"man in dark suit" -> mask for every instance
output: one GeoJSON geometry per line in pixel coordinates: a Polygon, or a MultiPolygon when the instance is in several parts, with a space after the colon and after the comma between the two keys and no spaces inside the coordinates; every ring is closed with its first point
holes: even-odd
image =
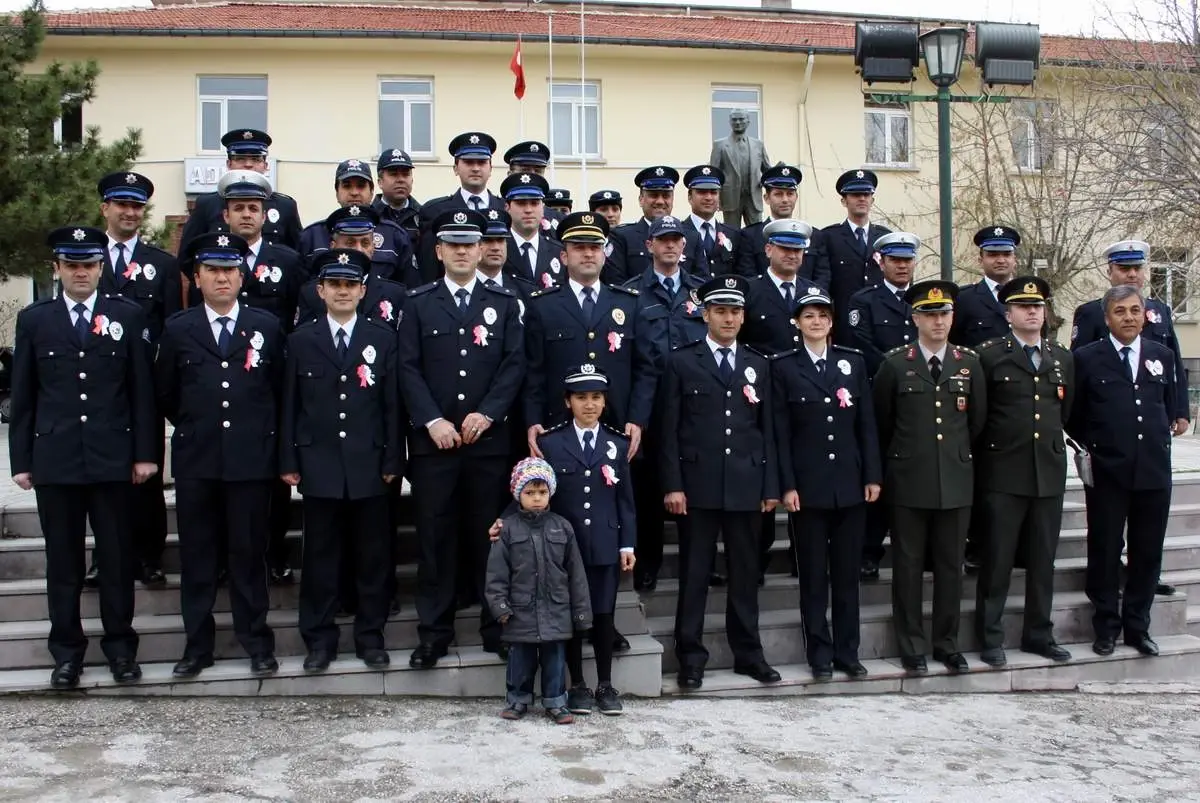
{"type": "MultiPolygon", "coordinates": [[[[97,183],[108,240],[101,269],[98,292],[107,295],[119,295],[137,303],[143,311],[149,343],[157,343],[166,319],[182,307],[180,270],[175,256],[142,240],[138,233],[154,188],[148,178],[137,173],[122,172],[106,175],[97,183]]],[[[156,473],[132,489],[134,511],[131,518],[137,577],[148,587],[162,588],[167,580],[160,567],[167,534],[167,518],[162,475],[156,473]]],[[[85,578],[85,585],[96,588],[99,584],[96,557],[93,553],[92,564],[85,578]]],[[[165,429],[159,418],[159,455],[156,462],[161,466],[165,455],[165,429]]]]}
{"type": "Polygon", "coordinates": [[[1051,618],[1054,565],[1060,530],[1067,469],[1063,428],[1068,419],[1075,389],[1073,356],[1066,348],[1042,338],[1049,284],[1036,276],[1016,277],[1000,288],[1000,301],[1005,305],[1012,330],[1005,336],[984,342],[978,351],[988,395],[987,421],[975,451],[978,468],[974,517],[987,527],[977,588],[976,629],[981,647],[981,660],[995,667],[1006,665],[1002,619],[1019,546],[1024,545],[1025,597],[1021,649],[1058,661],[1070,660],[1070,653],[1054,641],[1051,618]]]}
{"type": "Polygon", "coordinates": [[[422,204],[412,197],[414,165],[408,153],[398,148],[384,148],[377,161],[377,172],[380,190],[371,205],[382,220],[389,221],[403,228],[408,235],[414,255],[419,253],[419,234],[422,217],[422,204]]]}
{"type": "Polygon", "coordinates": [[[392,596],[392,544],[389,485],[403,474],[404,453],[400,432],[402,424],[395,329],[357,314],[370,261],[359,251],[333,248],[317,256],[319,291],[328,311],[325,319],[303,325],[288,338],[280,436],[280,475],[289,486],[298,487],[304,498],[305,527],[300,605],[300,630],[308,650],[303,669],[310,672],[324,671],[338,654],[339,629],[334,619],[338,606],[341,564],[344,556],[352,557],[356,604],[354,635],[356,654],[370,668],[380,669],[390,664],[383,635],[392,596]]]}
{"type": "Polygon", "coordinates": [[[531,172],[508,175],[501,186],[501,194],[505,201],[505,210],[511,222],[505,271],[541,287],[547,287],[566,280],[560,259],[561,246],[543,230],[544,199],[549,187],[544,178],[531,172]]]}
{"type": "MultiPolygon", "coordinates": [[[[459,561],[468,561],[479,599],[482,595],[490,524],[505,505],[510,453],[509,417],[525,375],[525,356],[518,297],[509,288],[488,285],[479,279],[480,241],[488,223],[485,214],[449,208],[435,220],[436,258],[446,267],[444,278],[410,291],[400,328],[400,385],[410,426],[408,452],[420,550],[417,603],[420,643],[409,660],[412,668],[432,668],[453,639],[459,561]],[[460,539],[474,547],[464,555],[459,552],[460,539]]],[[[485,651],[503,654],[500,626],[482,606],[480,631],[485,651]]]]}
{"type": "Polygon", "coordinates": [[[688,241],[683,263],[692,275],[703,278],[735,272],[736,266],[735,254],[740,238],[740,230],[715,220],[720,205],[719,198],[725,175],[717,168],[711,165],[698,165],[687,171],[683,179],[692,213],[681,221],[688,241]]]}
{"type": "MultiPolygon", "coordinates": [[[[764,227],[775,221],[789,219],[794,211],[798,196],[798,186],[802,179],[802,172],[799,168],[788,165],[778,165],[765,171],[761,178],[763,197],[769,212],[767,219],[741,229],[735,253],[736,272],[750,278],[764,274],[770,264],[765,249],[767,239],[764,233],[764,227]]],[[[811,269],[804,267],[806,278],[815,279],[823,286],[828,282],[821,282],[811,269]]]]}
{"type": "Polygon", "coordinates": [[[46,551],[46,589],[50,623],[48,646],[55,664],[50,680],[51,688],[66,689],[77,686],[88,642],[80,620],[79,604],[83,581],[86,522],[91,521],[99,573],[102,649],[117,683],[136,682],[142,675],[136,660],[139,639],[133,628],[135,552],[130,517],[134,505],[132,488],[157,472],[162,434],[155,411],[145,317],[136,303],[120,297],[97,292],[108,236],[92,227],[64,227],[51,232],[47,241],[55,256],[55,276],[63,288],[61,298],[45,298],[20,311],[16,321],[9,434],[10,463],[14,482],[24,490],[34,489],[46,551]]]}
{"type": "Polygon", "coordinates": [[[973,497],[972,443],[980,436],[986,419],[987,391],[975,352],[948,343],[956,284],[932,279],[912,285],[906,295],[918,328],[918,343],[888,352],[874,381],[873,396],[885,472],[884,484],[892,516],[893,574],[893,623],[903,668],[912,675],[927,672],[922,608],[923,570],[927,553],[933,565],[933,608],[931,631],[934,658],[956,674],[970,669],[957,643],[961,607],[962,553],[973,497]]]}
{"type": "Polygon", "coordinates": [[[761,514],[773,511],[780,496],[768,359],[736,341],[744,316],[746,278],[729,274],[708,280],[698,292],[707,329],[703,338],[676,348],[668,355],[660,393],[661,445],[658,462],[665,510],[681,518],[681,560],[674,646],[679,665],[679,686],[684,689],[700,689],[708,653],[702,642],[708,589],[718,537],[724,538],[729,587],[726,609],[727,637],[735,658],[734,671],[766,684],[780,681],[780,675],[765,660],[758,630],[758,534],[761,514]]]}
{"type": "MultiPolygon", "coordinates": [[[[508,288],[518,296],[522,322],[524,315],[524,309],[531,294],[539,288],[533,281],[511,270],[509,264],[512,220],[508,213],[499,210],[489,209],[485,214],[488,223],[481,242],[481,258],[478,270],[482,282],[508,288]]],[[[521,444],[525,443],[524,429],[520,433],[521,444]]],[[[523,455],[528,457],[526,448],[523,455]]]]}
{"type": "Polygon", "coordinates": [[[607,257],[611,262],[605,281],[614,284],[622,284],[630,278],[641,274],[651,265],[651,258],[647,248],[648,235],[651,222],[656,218],[673,213],[675,187],[679,180],[679,173],[669,166],[657,165],[642,169],[634,178],[635,185],[639,187],[639,203],[643,216],[635,222],[611,228],[612,253],[607,257]]]}
{"type": "Polygon", "coordinates": [[[1137,287],[1120,283],[1109,289],[1100,300],[1109,334],[1104,340],[1089,343],[1074,351],[1077,389],[1067,427],[1070,435],[1090,454],[1094,484],[1085,487],[1088,531],[1087,594],[1093,605],[1094,651],[1101,656],[1111,655],[1122,631],[1125,643],[1144,655],[1158,655],[1158,647],[1149,634],[1151,609],[1160,571],[1171,498],[1171,430],[1177,410],[1176,375],[1172,350],[1142,334],[1147,321],[1144,301],[1137,287]],[[1123,541],[1128,544],[1128,566],[1124,588],[1120,588],[1120,557],[1123,541]]]}
{"type": "Polygon", "coordinates": [[[212,664],[215,645],[214,609],[222,541],[227,555],[234,633],[251,659],[251,672],[258,677],[273,674],[279,667],[274,655],[274,633],[266,621],[269,608],[267,557],[272,482],[278,478],[276,435],[279,397],[283,381],[284,328],[271,313],[238,303],[244,261],[249,250],[245,240],[234,234],[209,233],[192,240],[187,249],[204,302],[175,315],[167,323],[155,363],[155,384],[161,410],[175,427],[171,445],[178,515],[181,580],[181,608],[186,634],[185,652],[172,671],[175,677],[190,679],[212,664]]]}
{"type": "Polygon", "coordinates": [[[892,230],[869,221],[879,180],[873,171],[859,169],[842,173],[835,184],[848,217],[843,222],[823,228],[815,237],[812,251],[808,257],[813,262],[812,273],[821,284],[821,277],[828,277],[824,284],[829,289],[837,316],[833,333],[836,344],[855,347],[856,343],[848,318],[850,297],[862,288],[880,283],[881,273],[871,244],[892,230]]]}
{"type": "MultiPolygon", "coordinates": [[[[251,170],[264,174],[268,171],[267,154],[273,139],[264,132],[252,129],[236,129],[226,133],[220,141],[227,151],[227,168],[231,170],[251,170]]],[[[300,238],[302,226],[294,199],[282,193],[273,192],[265,205],[266,223],[262,234],[268,242],[281,244],[296,250],[300,250],[300,238]]],[[[197,197],[179,242],[186,244],[202,233],[229,231],[223,221],[223,204],[218,192],[202,194],[197,197]]]]}

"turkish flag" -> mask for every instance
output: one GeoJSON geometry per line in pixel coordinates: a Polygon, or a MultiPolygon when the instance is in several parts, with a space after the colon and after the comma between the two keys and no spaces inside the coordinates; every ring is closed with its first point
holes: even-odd
{"type": "Polygon", "coordinates": [[[525,93],[526,85],[522,56],[521,45],[521,39],[519,36],[517,42],[510,64],[510,69],[515,76],[514,91],[515,96],[519,99],[523,99],[525,93]]]}

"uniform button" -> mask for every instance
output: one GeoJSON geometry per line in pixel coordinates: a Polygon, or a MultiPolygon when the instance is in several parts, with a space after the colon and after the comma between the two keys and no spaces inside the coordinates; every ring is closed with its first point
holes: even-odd
{"type": "Polygon", "coordinates": [[[587,336],[589,340],[594,340],[595,338],[595,332],[589,332],[587,336]]]}
{"type": "Polygon", "coordinates": [[[84,380],[87,378],[87,374],[85,372],[81,372],[78,376],[80,380],[84,380]]]}
{"type": "Polygon", "coordinates": [[[223,381],[222,384],[222,388],[227,389],[228,389],[230,385],[228,381],[223,381]]]}
{"type": "Polygon", "coordinates": [[[346,437],[346,433],[343,431],[339,431],[339,438],[340,438],[344,439],[346,437]]]}
{"type": "Polygon", "coordinates": [[[583,502],[583,507],[585,510],[590,509],[590,502],[583,502]]]}
{"type": "Polygon", "coordinates": [[[1139,441],[1140,440],[1143,440],[1143,435],[1139,433],[1137,437],[1139,441]]]}
{"type": "Polygon", "coordinates": [[[827,440],[829,441],[833,441],[835,436],[832,434],[831,434],[827,436],[827,440]]]}
{"type": "Polygon", "coordinates": [[[590,486],[584,486],[583,491],[586,495],[586,493],[590,493],[590,486]]]}
{"type": "Polygon", "coordinates": [[[224,369],[226,369],[229,367],[229,363],[227,361],[223,361],[220,366],[224,369]]]}
{"type": "Polygon", "coordinates": [[[941,408],[941,402],[939,401],[935,401],[935,407],[941,408]]]}
{"type": "Polygon", "coordinates": [[[590,526],[591,522],[590,519],[585,518],[583,524],[584,522],[585,526],[590,526]]]}
{"type": "Polygon", "coordinates": [[[793,338],[794,342],[798,342],[801,340],[800,339],[799,335],[794,335],[793,338]]]}
{"type": "Polygon", "coordinates": [[[725,433],[727,436],[732,434],[732,430],[730,428],[726,428],[725,431],[725,433]]]}
{"type": "Polygon", "coordinates": [[[1139,400],[1135,400],[1135,404],[1140,406],[1142,403],[1140,399],[1139,400]]]}
{"type": "Polygon", "coordinates": [[[942,423],[942,419],[940,417],[935,419],[935,423],[937,424],[941,424],[942,423]]]}
{"type": "Polygon", "coordinates": [[[87,395],[85,394],[80,394],[80,400],[85,401],[87,400],[87,395]]]}
{"type": "Polygon", "coordinates": [[[1034,439],[1039,439],[1040,437],[1040,433],[1036,432],[1033,435],[1034,439]]]}
{"type": "Polygon", "coordinates": [[[827,418],[827,422],[832,423],[834,419],[833,416],[828,416],[827,418]]]}
{"type": "Polygon", "coordinates": [[[345,375],[341,375],[340,377],[340,381],[342,382],[346,382],[347,380],[347,376],[345,375]]]}
{"type": "MultiPolygon", "coordinates": [[[[85,356],[85,352],[81,351],[78,355],[81,359],[82,358],[85,356]]],[[[1136,385],[1135,388],[1136,390],[1136,385]]]]}
{"type": "Polygon", "coordinates": [[[222,406],[223,408],[227,408],[229,407],[229,403],[226,399],[226,401],[222,401],[222,406]]]}
{"type": "Polygon", "coordinates": [[[589,352],[589,359],[593,359],[592,360],[596,359],[596,354],[593,352],[589,352]]]}
{"type": "Polygon", "coordinates": [[[1040,414],[1036,413],[1035,413],[1034,417],[1035,421],[1040,420],[1040,414]]]}
{"type": "Polygon", "coordinates": [[[458,334],[462,335],[465,334],[465,329],[463,328],[461,328],[458,330],[458,334]]]}
{"type": "Polygon", "coordinates": [[[829,460],[835,460],[836,456],[833,452],[828,455],[829,460]]]}
{"type": "Polygon", "coordinates": [[[85,423],[88,419],[87,415],[81,415],[80,417],[80,421],[85,423]]]}
{"type": "Polygon", "coordinates": [[[728,455],[732,454],[731,453],[731,449],[730,448],[726,448],[725,450],[725,454],[728,455]]]}
{"type": "Polygon", "coordinates": [[[1040,378],[1036,376],[1032,380],[1036,383],[1038,383],[1040,378]]]}
{"type": "Polygon", "coordinates": [[[1143,417],[1142,416],[1138,416],[1137,419],[1138,422],[1142,422],[1143,421],[1143,417]]]}
{"type": "Polygon", "coordinates": [[[340,394],[340,400],[344,400],[347,398],[346,394],[342,393],[344,394],[340,394]]]}
{"type": "Polygon", "coordinates": [[[725,414],[727,417],[731,416],[731,411],[726,409],[725,414]]]}
{"type": "Polygon", "coordinates": [[[438,334],[438,330],[432,330],[432,334],[435,335],[437,335],[438,334]]]}
{"type": "Polygon", "coordinates": [[[340,412],[342,413],[339,413],[339,420],[343,420],[346,418],[346,414],[344,412],[340,412]]]}
{"type": "Polygon", "coordinates": [[[462,349],[461,351],[460,349],[460,356],[467,356],[467,351],[466,349],[462,349]]]}
{"type": "Polygon", "coordinates": [[[465,400],[465,394],[461,393],[457,395],[458,400],[461,400],[459,401],[465,400]]]}
{"type": "Polygon", "coordinates": [[[586,477],[590,477],[591,475],[591,471],[589,470],[585,470],[584,475],[586,477]]]}
{"type": "Polygon", "coordinates": [[[230,422],[227,420],[222,422],[222,426],[227,429],[231,426],[230,422]]]}
{"type": "Polygon", "coordinates": [[[727,398],[732,396],[732,392],[727,390],[726,394],[727,398]]]}
{"type": "Polygon", "coordinates": [[[1040,400],[1040,395],[1036,394],[1035,394],[1033,398],[1035,401],[1040,400]]]}
{"type": "Polygon", "coordinates": [[[943,440],[943,434],[939,433],[938,433],[936,437],[939,441],[943,440]]]}
{"type": "Polygon", "coordinates": [[[831,401],[832,400],[828,397],[825,397],[824,399],[824,403],[829,404],[831,401]]]}
{"type": "Polygon", "coordinates": [[[910,337],[910,335],[906,333],[904,336],[904,339],[906,342],[909,341],[910,337]]]}
{"type": "MultiPolygon", "coordinates": [[[[1139,387],[1136,383],[1133,387],[1134,391],[1138,390],[1139,387]]],[[[82,354],[79,356],[83,356],[82,354]]]]}
{"type": "Polygon", "coordinates": [[[460,369],[459,373],[460,377],[465,377],[467,376],[467,372],[466,370],[462,370],[460,369]]]}

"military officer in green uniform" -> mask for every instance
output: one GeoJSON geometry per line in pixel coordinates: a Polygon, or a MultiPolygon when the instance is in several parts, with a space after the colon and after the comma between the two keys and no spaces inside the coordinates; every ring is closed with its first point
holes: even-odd
{"type": "Polygon", "coordinates": [[[1039,277],[1016,277],[998,288],[998,299],[1005,307],[1010,333],[981,343],[978,352],[988,396],[987,416],[982,438],[976,443],[977,475],[976,517],[987,524],[977,588],[976,628],[981,648],[981,660],[994,667],[1005,665],[1003,614],[1013,568],[1024,531],[1025,603],[1020,649],[1062,662],[1070,660],[1070,652],[1053,641],[1051,613],[1054,560],[1059,537],[1067,468],[1063,429],[1070,409],[1074,387],[1074,361],[1068,348],[1041,337],[1050,286],[1039,277]]]}
{"type": "Polygon", "coordinates": [[[923,568],[927,552],[931,556],[934,582],[931,636],[934,657],[953,672],[966,672],[969,666],[958,645],[963,551],[973,498],[973,443],[983,430],[987,408],[986,391],[978,358],[971,350],[948,343],[957,286],[947,281],[933,280],[913,284],[906,294],[918,332],[918,342],[888,351],[875,378],[873,390],[881,452],[885,463],[884,484],[890,499],[893,552],[893,625],[904,669],[913,675],[927,672],[922,614],[923,568]]]}

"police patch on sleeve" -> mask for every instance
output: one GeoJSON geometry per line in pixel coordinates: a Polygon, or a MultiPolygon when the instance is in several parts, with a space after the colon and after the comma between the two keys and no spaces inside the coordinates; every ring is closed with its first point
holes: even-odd
{"type": "Polygon", "coordinates": [[[851,326],[857,326],[860,321],[860,311],[856,309],[852,309],[849,313],[848,319],[851,326]]]}

